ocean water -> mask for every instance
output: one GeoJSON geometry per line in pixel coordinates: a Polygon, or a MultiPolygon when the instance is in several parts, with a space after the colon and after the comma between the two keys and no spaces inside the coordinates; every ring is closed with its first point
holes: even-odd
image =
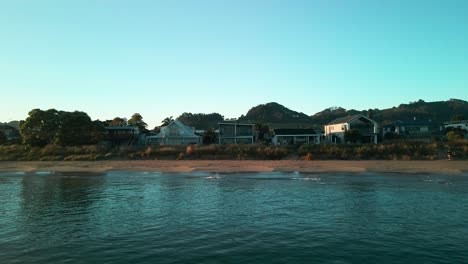
{"type": "Polygon", "coordinates": [[[349,174],[254,173],[234,174],[180,173],[176,174],[145,172],[111,172],[104,174],[64,173],[17,173],[0,173],[0,263],[317,263],[468,263],[468,175],[349,174]]]}

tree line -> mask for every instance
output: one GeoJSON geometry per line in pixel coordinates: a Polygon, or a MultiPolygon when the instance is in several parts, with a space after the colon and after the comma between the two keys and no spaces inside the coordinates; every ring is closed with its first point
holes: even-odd
{"type": "Polygon", "coordinates": [[[105,138],[105,126],[136,126],[144,131],[147,126],[140,114],[136,113],[129,119],[118,117],[111,120],[102,121],[98,120],[91,120],[87,113],[79,111],[67,112],[69,111],[61,111],[54,109],[45,110],[37,109],[33,109],[28,113],[28,117],[19,123],[19,129],[23,142],[28,145],[42,147],[51,144],[66,146],[72,146],[96,144],[105,138]]]}

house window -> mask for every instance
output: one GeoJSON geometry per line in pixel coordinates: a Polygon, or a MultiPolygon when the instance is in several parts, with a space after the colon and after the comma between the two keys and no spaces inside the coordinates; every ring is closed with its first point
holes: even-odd
{"type": "Polygon", "coordinates": [[[169,135],[172,136],[178,136],[180,135],[180,131],[179,129],[175,127],[171,127],[169,130],[169,135]]]}
{"type": "Polygon", "coordinates": [[[220,132],[221,136],[235,136],[234,130],[235,132],[234,126],[225,126],[220,128],[220,132]]]}

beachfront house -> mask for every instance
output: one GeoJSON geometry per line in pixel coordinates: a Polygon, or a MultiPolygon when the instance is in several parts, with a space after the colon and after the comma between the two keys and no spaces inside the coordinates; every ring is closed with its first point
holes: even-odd
{"type": "Polygon", "coordinates": [[[218,122],[219,127],[218,132],[218,136],[219,144],[254,144],[254,124],[244,123],[239,123],[235,121],[224,121],[219,123],[218,122]]]}
{"type": "Polygon", "coordinates": [[[18,129],[12,126],[5,124],[0,124],[0,133],[3,133],[5,136],[7,141],[10,141],[17,140],[20,138],[20,134],[18,129]]]}
{"type": "Polygon", "coordinates": [[[282,129],[274,129],[274,135],[271,142],[275,145],[287,145],[310,144],[320,144],[320,134],[313,129],[293,129],[286,128],[282,129]]]}
{"type": "Polygon", "coordinates": [[[455,121],[445,122],[444,124],[444,128],[447,129],[457,129],[464,130],[468,132],[468,120],[458,120],[460,121],[455,121]]]}
{"type": "Polygon", "coordinates": [[[136,126],[108,126],[104,127],[105,131],[105,141],[109,142],[112,146],[129,145],[136,145],[140,143],[140,129],[136,126]]]}
{"type": "Polygon", "coordinates": [[[351,131],[352,130],[357,131],[360,135],[360,143],[372,143],[377,144],[378,125],[377,122],[366,116],[361,114],[357,114],[359,115],[355,115],[339,118],[334,120],[324,126],[326,140],[330,143],[347,143],[345,136],[347,131],[351,131]]]}
{"type": "Polygon", "coordinates": [[[384,139],[391,138],[395,136],[409,141],[428,142],[432,142],[435,138],[440,136],[443,129],[441,125],[436,123],[432,122],[432,120],[418,120],[415,118],[412,120],[404,121],[398,120],[392,123],[383,125],[382,128],[382,135],[384,139]]]}
{"type": "Polygon", "coordinates": [[[177,120],[172,120],[167,126],[161,127],[160,132],[156,135],[146,137],[146,145],[176,145],[199,144],[202,142],[202,137],[196,134],[195,133],[195,128],[187,126],[177,120]]]}
{"type": "Polygon", "coordinates": [[[465,139],[468,139],[468,120],[461,120],[457,121],[444,122],[444,127],[446,132],[451,131],[455,131],[462,135],[465,139]]]}

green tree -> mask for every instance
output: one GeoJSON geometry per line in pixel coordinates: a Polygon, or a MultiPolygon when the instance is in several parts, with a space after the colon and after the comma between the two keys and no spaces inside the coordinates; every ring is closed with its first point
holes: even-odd
{"type": "Polygon", "coordinates": [[[203,136],[203,143],[206,144],[210,144],[217,143],[217,134],[216,134],[214,129],[212,128],[211,128],[206,131],[205,132],[203,136]]]}
{"type": "Polygon", "coordinates": [[[195,127],[198,129],[202,129],[206,130],[210,128],[215,128],[219,122],[223,122],[224,118],[223,116],[217,113],[205,114],[200,113],[194,114],[185,112],[178,117],[175,119],[177,120],[188,126],[195,127]]]}
{"type": "Polygon", "coordinates": [[[162,121],[162,125],[160,126],[165,126],[169,125],[173,120],[174,122],[173,116],[169,116],[171,117],[167,117],[163,120],[162,121]]]}
{"type": "Polygon", "coordinates": [[[263,141],[269,135],[270,129],[269,131],[269,126],[263,123],[259,122],[258,122],[256,123],[255,124],[255,129],[257,133],[258,137],[258,140],[263,141]]]}
{"type": "Polygon", "coordinates": [[[126,118],[115,117],[110,123],[109,126],[127,126],[128,123],[126,118]]]}
{"type": "Polygon", "coordinates": [[[145,131],[148,124],[143,121],[143,117],[138,113],[136,113],[132,115],[132,116],[128,121],[128,125],[135,126],[137,126],[140,130],[141,131],[145,131]]]}
{"type": "Polygon", "coordinates": [[[58,111],[54,109],[50,109],[45,111],[38,109],[34,109],[29,112],[28,118],[24,121],[20,121],[20,132],[24,143],[33,146],[37,146],[41,147],[50,144],[57,144],[67,146],[90,144],[96,143],[103,138],[104,128],[100,121],[93,122],[86,113],[78,111],[70,112],[62,111],[58,111]]]}
{"type": "Polygon", "coordinates": [[[20,122],[20,133],[23,139],[23,143],[33,146],[44,146],[53,143],[55,139],[60,126],[60,112],[54,109],[50,109],[45,111],[38,109],[32,109],[28,114],[26,120],[20,122]]]}
{"type": "Polygon", "coordinates": [[[455,141],[459,140],[463,138],[464,137],[455,131],[450,131],[445,135],[447,136],[447,140],[450,141],[455,141]]]}
{"type": "Polygon", "coordinates": [[[90,135],[90,142],[91,144],[95,144],[99,142],[104,139],[105,129],[104,123],[98,120],[94,120],[96,121],[92,121],[92,129],[90,135]]]}
{"type": "Polygon", "coordinates": [[[93,133],[94,125],[90,117],[86,113],[78,111],[70,112],[61,111],[60,114],[60,126],[56,134],[55,143],[59,145],[68,146],[84,145],[94,143],[91,139],[93,133]]]}

